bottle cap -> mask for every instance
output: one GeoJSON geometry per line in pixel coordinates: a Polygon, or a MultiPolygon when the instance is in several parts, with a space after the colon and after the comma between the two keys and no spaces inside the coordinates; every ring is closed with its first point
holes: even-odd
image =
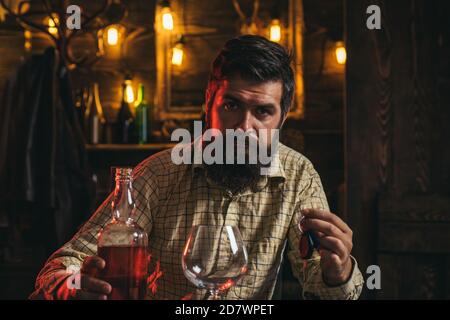
{"type": "Polygon", "coordinates": [[[131,177],[133,168],[131,167],[113,167],[115,174],[115,180],[119,180],[130,179],[131,177]]]}

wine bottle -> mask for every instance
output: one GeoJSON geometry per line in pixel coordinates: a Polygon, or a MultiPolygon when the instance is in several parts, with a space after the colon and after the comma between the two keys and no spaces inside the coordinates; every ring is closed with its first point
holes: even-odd
{"type": "Polygon", "coordinates": [[[75,98],[75,106],[77,118],[78,122],[79,120],[80,127],[82,130],[84,134],[85,131],[85,123],[84,119],[86,112],[86,105],[89,93],[89,90],[85,87],[82,88],[76,91],[75,98]]]}
{"type": "Polygon", "coordinates": [[[91,88],[87,102],[85,117],[85,128],[87,137],[87,142],[93,144],[103,143],[104,128],[106,124],[106,120],[104,114],[103,109],[100,102],[99,92],[99,88],[98,83],[94,83],[91,88]]]}
{"type": "Polygon", "coordinates": [[[126,90],[127,85],[125,82],[122,86],[122,99],[121,106],[118,113],[117,120],[117,137],[120,143],[135,143],[135,122],[131,108],[131,104],[127,101],[126,90]]]}
{"type": "Polygon", "coordinates": [[[144,91],[144,87],[142,83],[139,83],[138,98],[136,102],[136,127],[138,143],[143,144],[148,142],[149,118],[149,106],[146,101],[144,91]]]}

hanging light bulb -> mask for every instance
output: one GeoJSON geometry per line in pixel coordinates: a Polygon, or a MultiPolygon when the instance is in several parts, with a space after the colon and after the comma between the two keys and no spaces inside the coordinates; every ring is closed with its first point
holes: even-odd
{"type": "Polygon", "coordinates": [[[24,33],[25,42],[24,43],[24,48],[27,52],[31,50],[32,46],[32,45],[31,41],[32,35],[31,31],[27,30],[25,30],[24,33]]]}
{"type": "Polygon", "coordinates": [[[51,16],[46,18],[47,22],[46,23],[48,27],[47,29],[50,34],[56,36],[58,33],[58,28],[59,20],[57,14],[52,13],[51,16]]]}
{"type": "Polygon", "coordinates": [[[346,63],[347,55],[345,47],[343,42],[341,41],[340,41],[336,43],[336,47],[335,51],[337,63],[340,64],[344,64],[346,63]]]}
{"type": "Polygon", "coordinates": [[[119,42],[119,38],[120,34],[119,29],[117,26],[113,25],[108,27],[106,33],[107,41],[106,41],[109,46],[116,46],[119,42]]]}
{"type": "Polygon", "coordinates": [[[5,22],[7,12],[0,4],[0,22],[1,24],[4,20],[5,22]]]}
{"type": "Polygon", "coordinates": [[[177,66],[181,66],[183,61],[184,53],[184,45],[185,41],[183,35],[178,42],[175,45],[172,50],[172,64],[177,66]]]}
{"type": "Polygon", "coordinates": [[[269,39],[274,42],[279,42],[281,39],[281,27],[280,20],[276,19],[273,19],[271,22],[269,29],[269,39]]]}
{"type": "Polygon", "coordinates": [[[134,101],[135,100],[133,86],[132,87],[132,82],[130,79],[126,79],[125,82],[125,96],[124,98],[126,103],[132,104],[134,101]]]}
{"type": "Polygon", "coordinates": [[[184,52],[183,53],[183,48],[179,45],[178,45],[173,48],[172,60],[172,64],[175,65],[180,66],[182,63],[184,52]]]}
{"type": "Polygon", "coordinates": [[[173,16],[171,10],[169,1],[163,1],[162,6],[161,17],[162,15],[162,23],[163,29],[171,31],[174,27],[173,16]]]}

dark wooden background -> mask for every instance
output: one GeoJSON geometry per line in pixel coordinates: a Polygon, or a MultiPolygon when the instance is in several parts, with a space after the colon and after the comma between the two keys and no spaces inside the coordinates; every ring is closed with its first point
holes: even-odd
{"type": "MultiPolygon", "coordinates": [[[[380,264],[382,274],[382,291],[364,291],[364,298],[449,298],[450,242],[449,189],[449,127],[450,77],[449,4],[444,0],[399,0],[395,1],[335,0],[304,0],[305,31],[304,42],[305,120],[288,120],[282,134],[283,142],[304,153],[314,164],[320,174],[333,212],[343,217],[355,231],[355,255],[363,272],[369,264],[380,264]],[[366,9],[369,4],[379,4],[383,14],[381,31],[370,31],[365,27],[366,9]],[[335,62],[334,45],[345,36],[349,60],[346,69],[335,62]]],[[[174,77],[174,98],[181,103],[201,103],[209,63],[225,40],[236,35],[237,16],[230,1],[213,0],[205,1],[180,1],[182,9],[179,15],[191,35],[187,37],[186,62],[174,77]],[[218,29],[211,34],[209,27],[218,29]]],[[[131,46],[125,65],[111,54],[90,69],[73,72],[75,88],[93,81],[99,81],[101,100],[109,121],[114,122],[121,100],[121,84],[126,70],[132,70],[135,84],[143,82],[149,97],[154,95],[155,82],[154,37],[150,31],[131,46]]],[[[31,290],[36,273],[45,258],[35,250],[34,260],[6,261],[4,254],[0,255],[0,282],[5,284],[0,290],[0,298],[25,298],[31,290]]],[[[135,165],[156,150],[151,148],[134,150],[105,150],[89,149],[91,163],[99,178],[96,206],[109,190],[109,166],[121,164],[135,165]]],[[[27,55],[23,49],[23,32],[0,25],[0,96],[5,81],[27,55]]],[[[128,26],[140,25],[152,29],[154,0],[127,0],[130,12],[124,22],[128,26]]],[[[298,287],[290,274],[289,265],[284,264],[281,298],[298,298],[298,287]]],[[[277,4],[287,1],[263,1],[261,17],[267,18],[277,4]]],[[[40,53],[50,42],[36,35],[33,39],[33,53],[40,53]]],[[[10,238],[4,236],[11,227],[1,219],[0,249],[9,244],[10,238]]],[[[80,39],[77,45],[80,51],[92,44],[89,39],[80,39]]],[[[242,0],[243,9],[249,12],[251,0],[242,0]]]]}
{"type": "MultiPolygon", "coordinates": [[[[363,272],[373,263],[381,266],[382,290],[365,290],[363,298],[410,299],[450,298],[450,146],[448,142],[450,137],[450,26],[448,16],[450,5],[446,0],[348,1],[304,0],[306,30],[304,41],[305,101],[305,120],[287,122],[283,135],[284,142],[302,152],[312,160],[321,176],[332,210],[343,217],[355,231],[355,255],[363,272]],[[369,31],[365,26],[367,5],[378,4],[382,10],[382,31],[369,31]],[[346,70],[334,61],[334,43],[346,35],[348,58],[346,70]]],[[[177,99],[186,96],[186,100],[199,102],[206,80],[204,71],[198,72],[200,62],[204,65],[227,38],[234,36],[237,18],[230,2],[211,0],[204,6],[188,5],[183,18],[188,25],[220,26],[220,34],[195,35],[191,39],[192,51],[187,50],[188,63],[183,66],[190,77],[195,73],[199,80],[194,86],[182,86],[188,77],[175,78],[177,99]]],[[[124,74],[123,64],[112,57],[106,57],[94,67],[74,74],[76,87],[87,81],[100,82],[101,98],[109,120],[114,121],[121,97],[120,87],[124,74]]],[[[45,258],[37,250],[33,261],[7,260],[3,250],[0,262],[1,298],[25,298],[31,290],[36,272],[45,258]]],[[[156,150],[151,149],[131,150],[93,150],[89,151],[93,168],[101,172],[97,202],[101,200],[109,188],[108,167],[115,164],[135,164],[156,150]]],[[[135,82],[143,81],[150,96],[154,94],[154,52],[153,37],[151,33],[137,41],[126,60],[133,72],[135,82]]],[[[23,47],[23,32],[0,26],[0,95],[5,80],[26,57],[23,47]]],[[[130,1],[127,23],[152,26],[153,0],[130,1]]],[[[298,298],[298,287],[290,275],[289,264],[284,264],[281,286],[281,298],[298,298]]],[[[8,221],[2,220],[0,246],[10,245],[8,221]]],[[[36,36],[33,41],[33,53],[41,52],[49,42],[36,36]]],[[[249,7],[250,1],[243,1],[244,8],[249,7]]],[[[89,40],[79,42],[81,49],[89,40]]],[[[267,1],[267,8],[276,1],[267,1]]]]}
{"type": "Polygon", "coordinates": [[[359,259],[362,269],[372,264],[380,265],[382,277],[381,291],[365,291],[365,297],[389,299],[397,298],[420,299],[450,298],[450,125],[450,18],[450,2],[441,0],[399,0],[395,1],[347,1],[346,14],[347,45],[349,54],[346,77],[346,136],[347,218],[355,232],[355,254],[359,259]],[[369,31],[365,26],[365,20],[361,18],[369,4],[378,4],[382,12],[382,30],[369,31]]]}

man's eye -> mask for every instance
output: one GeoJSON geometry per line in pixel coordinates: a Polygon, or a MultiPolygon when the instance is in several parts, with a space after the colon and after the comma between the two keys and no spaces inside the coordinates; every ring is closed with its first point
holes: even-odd
{"type": "Polygon", "coordinates": [[[270,115],[270,111],[266,108],[257,108],[256,112],[257,112],[258,115],[270,115]]]}
{"type": "Polygon", "coordinates": [[[230,102],[228,102],[224,104],[224,109],[227,111],[231,111],[236,110],[238,109],[238,105],[236,103],[230,102]]]}

